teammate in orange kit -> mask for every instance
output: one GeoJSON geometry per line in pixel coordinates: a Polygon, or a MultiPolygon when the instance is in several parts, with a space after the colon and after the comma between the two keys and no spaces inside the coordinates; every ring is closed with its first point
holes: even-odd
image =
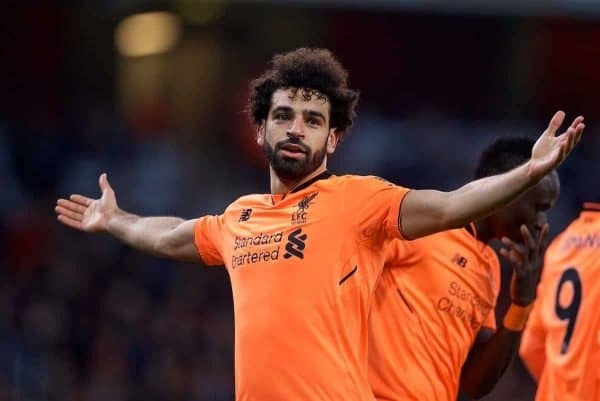
{"type": "Polygon", "coordinates": [[[538,383],[535,401],[596,401],[600,400],[600,315],[598,309],[600,302],[600,203],[585,203],[579,216],[551,243],[546,254],[542,276],[532,314],[527,324],[520,350],[521,357],[538,383]]]}
{"type": "MultiPolygon", "coordinates": [[[[516,352],[527,311],[534,299],[536,285],[540,276],[544,249],[544,237],[547,231],[546,213],[553,205],[559,194],[559,176],[553,171],[519,199],[496,213],[462,228],[442,232],[410,242],[395,241],[389,250],[389,261],[376,288],[369,321],[369,377],[377,400],[455,401],[460,387],[470,398],[479,398],[489,392],[501,376],[516,352]],[[511,296],[512,304],[501,328],[496,328],[494,309],[500,285],[499,262],[495,252],[487,243],[492,240],[502,238],[507,248],[501,251],[514,266],[511,296]]],[[[533,140],[526,138],[500,138],[482,153],[476,173],[476,179],[504,172],[528,160],[533,140]]]]}
{"type": "Polygon", "coordinates": [[[562,135],[554,136],[564,119],[564,113],[557,112],[533,148],[529,161],[507,173],[477,181],[450,192],[406,189],[372,177],[334,176],[326,170],[327,160],[352,124],[358,94],[347,87],[347,72],[327,50],[300,49],[274,57],[271,68],[251,84],[250,115],[256,125],[256,143],[263,148],[270,164],[270,194],[243,196],[228,206],[221,215],[188,220],[172,217],[140,217],[118,209],[115,195],[104,174],[100,178],[102,197],[96,200],[80,195],[58,200],[57,211],[60,222],[76,229],[93,232],[107,232],[139,250],[171,259],[225,266],[230,276],[234,301],[235,333],[236,400],[278,401],[283,400],[371,400],[373,396],[367,378],[367,340],[366,321],[374,285],[384,265],[383,251],[391,240],[404,237],[410,239],[466,224],[509,202],[536,184],[561,163],[579,140],[584,128],[583,117],[577,117],[562,135]]]}

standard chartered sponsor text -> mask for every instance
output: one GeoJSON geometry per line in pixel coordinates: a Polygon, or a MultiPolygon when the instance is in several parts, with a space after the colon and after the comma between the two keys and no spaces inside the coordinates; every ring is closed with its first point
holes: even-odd
{"type": "Polygon", "coordinates": [[[255,263],[273,261],[279,259],[280,247],[283,237],[283,231],[273,233],[261,233],[249,236],[235,236],[233,243],[232,268],[255,263]],[[244,248],[251,248],[246,250],[244,248]]]}
{"type": "Polygon", "coordinates": [[[452,281],[448,288],[448,295],[438,299],[437,308],[442,311],[446,312],[460,319],[469,324],[475,329],[479,328],[490,312],[492,308],[491,304],[487,302],[479,296],[473,293],[470,289],[462,287],[459,283],[452,281]]]}

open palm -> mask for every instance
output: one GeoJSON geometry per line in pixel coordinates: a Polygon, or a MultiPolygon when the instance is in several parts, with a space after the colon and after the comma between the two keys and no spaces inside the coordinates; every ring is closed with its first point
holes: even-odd
{"type": "Polygon", "coordinates": [[[558,111],[552,118],[547,128],[537,140],[532,150],[532,154],[529,171],[529,175],[536,178],[541,178],[554,169],[558,167],[578,143],[585,127],[583,117],[579,116],[573,120],[572,124],[561,135],[556,136],[557,131],[563,123],[565,116],[564,112],[558,111]]]}
{"type": "Polygon", "coordinates": [[[115,193],[108,182],[106,174],[102,174],[99,179],[99,185],[103,195],[98,199],[94,199],[76,194],[71,195],[68,199],[58,199],[56,209],[57,217],[60,222],[72,228],[87,232],[106,232],[109,218],[118,210],[115,193]]]}

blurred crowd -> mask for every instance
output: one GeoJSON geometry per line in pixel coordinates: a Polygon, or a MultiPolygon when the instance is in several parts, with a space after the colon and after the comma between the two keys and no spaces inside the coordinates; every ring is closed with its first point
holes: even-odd
{"type": "MultiPolygon", "coordinates": [[[[130,60],[116,56],[111,37],[117,21],[134,10],[118,4],[142,2],[91,2],[81,7],[25,6],[3,9],[0,22],[17,37],[0,37],[11,50],[0,65],[1,109],[14,115],[0,117],[0,400],[16,401],[231,401],[234,393],[233,348],[233,315],[230,286],[225,269],[173,263],[144,256],[104,235],[81,233],[58,224],[53,210],[57,198],[74,193],[97,197],[99,174],[106,172],[122,209],[144,215],[176,215],[186,218],[219,213],[240,195],[268,191],[268,170],[243,113],[248,78],[262,69],[272,54],[304,45],[330,47],[351,70],[350,83],[362,91],[357,124],[329,163],[332,173],[375,174],[407,187],[450,190],[470,180],[480,151],[498,135],[540,135],[556,107],[565,107],[570,120],[578,113],[597,109],[593,96],[581,96],[581,91],[597,92],[600,55],[596,41],[582,42],[581,37],[600,37],[599,25],[549,21],[545,26],[535,21],[358,11],[282,8],[250,5],[227,8],[212,24],[186,26],[186,36],[172,54],[130,60]],[[572,66],[573,53],[585,61],[572,66]]],[[[553,236],[575,217],[583,200],[600,201],[599,174],[600,131],[594,122],[589,114],[583,142],[559,171],[562,180],[560,200],[550,214],[553,236]]],[[[487,400],[532,400],[533,384],[517,361],[487,400]]],[[[496,314],[502,315],[509,299],[504,291],[496,314]]],[[[503,283],[510,282],[510,268],[503,267],[503,283]]]]}

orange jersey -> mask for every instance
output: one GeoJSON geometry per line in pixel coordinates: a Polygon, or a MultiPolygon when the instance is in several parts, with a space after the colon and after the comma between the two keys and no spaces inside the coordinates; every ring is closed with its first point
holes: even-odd
{"type": "Polygon", "coordinates": [[[241,401],[324,400],[374,400],[367,378],[367,317],[375,284],[384,266],[383,248],[399,236],[399,211],[402,199],[408,190],[373,177],[335,176],[325,173],[284,196],[264,195],[245,196],[232,203],[222,215],[201,217],[195,225],[195,243],[204,262],[209,265],[225,265],[230,277],[234,301],[235,339],[236,399],[241,401]]]}
{"type": "Polygon", "coordinates": [[[457,229],[439,233],[413,241],[396,241],[390,249],[389,258],[376,289],[369,320],[369,378],[377,400],[456,401],[461,370],[481,325],[495,329],[494,308],[500,284],[499,262],[494,250],[478,240],[466,229],[457,229]]]}
{"type": "Polygon", "coordinates": [[[600,401],[600,204],[585,204],[585,210],[552,243],[546,252],[544,268],[535,304],[526,327],[521,346],[520,353],[531,372],[538,380],[537,401],[600,401]]]}

